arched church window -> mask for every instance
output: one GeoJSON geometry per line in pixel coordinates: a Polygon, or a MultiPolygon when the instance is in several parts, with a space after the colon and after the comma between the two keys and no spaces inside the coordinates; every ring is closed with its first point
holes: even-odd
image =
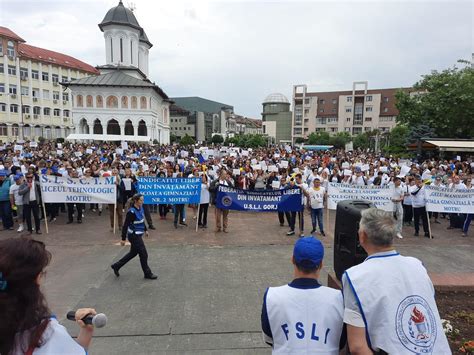
{"type": "Polygon", "coordinates": [[[128,108],[128,97],[126,96],[122,96],[121,101],[121,107],[124,108],[128,108]]]}
{"type": "Polygon", "coordinates": [[[112,96],[108,96],[106,100],[106,107],[109,108],[118,108],[118,100],[116,96],[110,95],[112,96]]]}
{"type": "Polygon", "coordinates": [[[144,120],[140,120],[138,127],[138,135],[141,136],[147,136],[147,128],[146,124],[144,120]]]}
{"type": "Polygon", "coordinates": [[[131,60],[131,64],[133,64],[133,42],[131,39],[130,44],[130,48],[131,60]]]}
{"type": "Polygon", "coordinates": [[[141,97],[140,98],[140,109],[146,109],[147,107],[147,98],[143,96],[141,97]]]}
{"type": "Polygon", "coordinates": [[[110,38],[110,42],[111,58],[111,59],[112,64],[114,59],[113,56],[113,40],[114,39],[110,38]]]}
{"type": "Polygon", "coordinates": [[[93,107],[93,99],[92,95],[87,95],[86,100],[86,106],[89,107],[93,107]]]}
{"type": "Polygon", "coordinates": [[[96,107],[101,108],[103,107],[103,99],[101,95],[97,95],[96,98],[96,107]]]}
{"type": "Polygon", "coordinates": [[[120,61],[123,62],[123,40],[124,39],[120,38],[120,61]]]}
{"type": "Polygon", "coordinates": [[[136,96],[132,96],[131,99],[131,108],[133,109],[137,109],[138,105],[137,107],[137,98],[136,96]]]}
{"type": "Polygon", "coordinates": [[[76,106],[79,107],[83,107],[83,96],[81,95],[76,95],[76,106]]]}

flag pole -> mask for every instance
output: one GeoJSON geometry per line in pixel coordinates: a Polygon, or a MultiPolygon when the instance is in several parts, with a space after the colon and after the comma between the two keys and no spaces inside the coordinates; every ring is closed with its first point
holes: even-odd
{"type": "Polygon", "coordinates": [[[196,222],[195,230],[197,233],[198,229],[199,214],[200,212],[200,203],[198,203],[198,208],[196,222]]]}
{"type": "Polygon", "coordinates": [[[426,216],[428,224],[428,228],[429,234],[430,239],[433,239],[431,229],[430,220],[428,212],[425,207],[426,216]]]}

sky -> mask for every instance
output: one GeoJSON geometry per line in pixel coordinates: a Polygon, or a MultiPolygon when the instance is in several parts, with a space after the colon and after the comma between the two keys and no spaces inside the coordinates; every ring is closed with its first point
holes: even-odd
{"type": "MultiPolygon", "coordinates": [[[[412,86],[424,74],[454,66],[458,59],[470,60],[474,51],[473,2],[462,0],[438,1],[423,0],[317,1],[283,1],[171,0],[124,0],[124,5],[135,8],[134,13],[153,45],[150,51],[149,77],[171,97],[198,96],[232,105],[236,113],[254,118],[261,118],[262,102],[267,95],[278,92],[283,94],[291,101],[293,85],[306,83],[309,91],[351,90],[353,81],[369,81],[369,89],[412,86]]],[[[103,35],[98,26],[109,9],[118,4],[118,0],[0,0],[0,25],[9,28],[26,40],[28,44],[68,54],[94,66],[105,64],[105,45],[103,35]]]]}

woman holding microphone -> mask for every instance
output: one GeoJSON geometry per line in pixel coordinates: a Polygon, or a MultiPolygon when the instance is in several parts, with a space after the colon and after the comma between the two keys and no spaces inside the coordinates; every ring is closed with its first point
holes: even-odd
{"type": "Polygon", "coordinates": [[[51,253],[46,250],[44,243],[26,238],[0,240],[0,354],[9,355],[50,355],[55,354],[84,355],[91,342],[93,331],[93,326],[84,324],[82,319],[88,315],[96,315],[96,310],[89,308],[80,309],[76,311],[75,318],[81,329],[76,341],[72,339],[65,329],[50,312],[44,296],[40,288],[44,278],[45,270],[51,259],[51,253]]]}

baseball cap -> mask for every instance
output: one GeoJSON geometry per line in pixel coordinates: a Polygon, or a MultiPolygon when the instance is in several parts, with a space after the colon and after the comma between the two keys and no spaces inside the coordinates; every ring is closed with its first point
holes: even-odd
{"type": "Polygon", "coordinates": [[[23,176],[22,174],[19,174],[14,176],[14,181],[16,181],[20,180],[23,176]]]}
{"type": "Polygon", "coordinates": [[[8,175],[6,170],[0,170],[0,177],[6,177],[8,175]]]}
{"type": "Polygon", "coordinates": [[[317,239],[313,237],[303,237],[298,240],[295,244],[293,254],[296,264],[306,267],[314,267],[319,265],[323,259],[324,255],[324,248],[321,242],[317,239]]]}

